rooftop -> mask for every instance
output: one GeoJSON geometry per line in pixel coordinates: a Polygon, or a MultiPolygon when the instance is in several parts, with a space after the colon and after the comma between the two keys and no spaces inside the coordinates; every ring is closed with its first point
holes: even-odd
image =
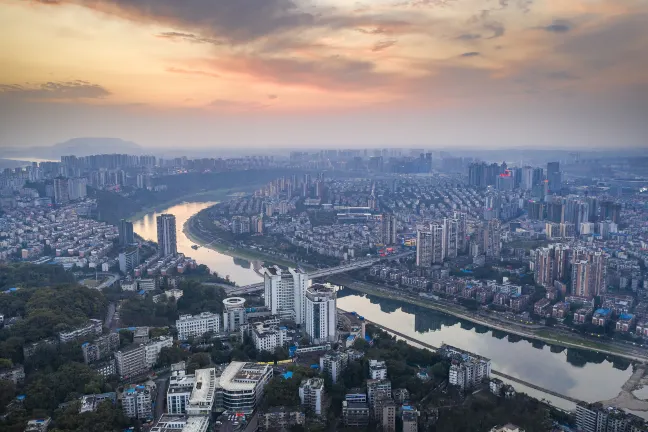
{"type": "Polygon", "coordinates": [[[212,404],[215,398],[215,393],[217,384],[216,369],[214,368],[209,368],[207,369],[199,369],[195,371],[195,382],[193,390],[188,404],[212,404]]]}
{"type": "Polygon", "coordinates": [[[220,386],[224,389],[230,391],[253,390],[261,379],[272,368],[268,365],[264,365],[255,363],[237,362],[232,362],[226,368],[220,378],[220,386]]]}

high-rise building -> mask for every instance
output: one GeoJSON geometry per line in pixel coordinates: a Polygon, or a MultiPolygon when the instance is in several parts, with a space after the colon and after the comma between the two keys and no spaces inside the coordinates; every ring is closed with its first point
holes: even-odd
{"type": "Polygon", "coordinates": [[[305,316],[305,308],[306,304],[305,299],[306,289],[310,284],[308,274],[299,269],[289,269],[286,271],[277,266],[262,269],[264,276],[264,294],[265,306],[269,308],[272,314],[293,320],[298,324],[304,324],[305,316]]]}
{"type": "Polygon", "coordinates": [[[92,342],[83,343],[81,347],[85,363],[88,364],[109,356],[119,348],[120,340],[118,333],[112,333],[99,337],[92,342]]]}
{"type": "Polygon", "coordinates": [[[176,322],[176,326],[178,333],[178,339],[184,341],[192,337],[199,337],[208,332],[220,332],[220,315],[209,312],[204,312],[196,316],[188,315],[181,315],[176,322]]]}
{"type": "Polygon", "coordinates": [[[382,240],[383,244],[387,246],[396,244],[396,240],[397,224],[396,217],[392,214],[383,214],[382,219],[382,240]]]}
{"type": "Polygon", "coordinates": [[[533,179],[534,170],[531,166],[526,166],[521,169],[521,174],[520,187],[525,190],[529,191],[533,189],[534,183],[533,179]]]}
{"type": "Polygon", "coordinates": [[[562,187],[562,174],[560,170],[560,166],[559,162],[549,162],[547,165],[547,176],[548,184],[550,192],[554,193],[560,191],[562,187]]]}
{"type": "Polygon", "coordinates": [[[157,228],[158,254],[162,257],[177,254],[176,225],[176,219],[174,215],[170,214],[162,214],[157,217],[157,228]]]}
{"type": "Polygon", "coordinates": [[[402,416],[403,432],[418,432],[418,418],[419,412],[410,406],[403,406],[402,411],[402,416]]]}
{"type": "Polygon", "coordinates": [[[387,394],[391,394],[392,388],[390,380],[384,379],[380,380],[372,379],[368,379],[367,382],[367,394],[370,408],[375,408],[376,398],[377,394],[383,392],[387,394]]]}
{"type": "Polygon", "coordinates": [[[122,273],[128,273],[134,270],[139,264],[139,249],[136,247],[134,247],[119,253],[119,268],[122,273]]]}
{"type": "Polygon", "coordinates": [[[251,230],[250,218],[247,216],[238,215],[232,217],[231,227],[232,233],[236,235],[249,233],[251,230]]]}
{"type": "Polygon", "coordinates": [[[485,228],[484,237],[484,249],[486,256],[495,258],[499,258],[501,255],[501,222],[497,219],[491,219],[487,224],[485,228]]]}
{"type": "Polygon", "coordinates": [[[124,219],[121,219],[118,227],[119,231],[119,242],[120,246],[126,246],[134,243],[134,238],[133,223],[124,219]]]}
{"type": "Polygon", "coordinates": [[[471,388],[479,384],[485,379],[490,378],[491,370],[491,360],[444,344],[441,348],[441,353],[451,361],[449,376],[449,383],[462,389],[471,388]]]}
{"type": "Polygon", "coordinates": [[[462,254],[466,252],[468,240],[467,239],[467,216],[465,212],[460,212],[454,211],[453,218],[457,220],[457,235],[458,241],[457,245],[458,253],[462,254]]]}
{"type": "Polygon", "coordinates": [[[306,333],[313,344],[319,344],[325,342],[334,342],[337,338],[337,322],[336,293],[334,289],[320,284],[314,284],[306,289],[305,325],[306,333]]]}
{"type": "Polygon", "coordinates": [[[62,177],[58,177],[54,179],[54,200],[56,204],[64,204],[70,202],[69,189],[69,179],[62,177]]]}
{"type": "Polygon", "coordinates": [[[239,330],[241,325],[246,323],[245,299],[240,297],[230,297],[223,300],[223,323],[224,331],[229,332],[239,330]]]}
{"type": "Polygon", "coordinates": [[[417,228],[417,266],[424,267],[429,267],[435,264],[442,264],[445,257],[444,242],[444,226],[437,224],[431,224],[425,228],[425,226],[417,228]]]}
{"type": "Polygon", "coordinates": [[[146,361],[146,353],[143,346],[137,346],[115,352],[116,367],[117,373],[122,379],[141,374],[147,370],[146,361]]]}
{"type": "Polygon", "coordinates": [[[304,406],[313,413],[318,416],[320,416],[326,413],[327,404],[326,397],[326,393],[324,387],[324,380],[321,378],[310,378],[302,380],[299,390],[299,395],[302,407],[304,406]]]}
{"type": "Polygon", "coordinates": [[[85,198],[87,195],[87,178],[69,178],[68,181],[69,195],[69,199],[72,201],[85,198]]]}
{"type": "Polygon", "coordinates": [[[590,298],[603,294],[606,290],[606,256],[603,252],[580,248],[573,251],[572,260],[572,294],[583,297],[590,298]]]}
{"type": "Polygon", "coordinates": [[[569,261],[569,254],[570,250],[568,245],[557,243],[545,248],[540,248],[535,251],[534,262],[534,273],[536,283],[548,288],[553,287],[556,280],[563,281],[566,279],[569,261]]]}
{"type": "Polygon", "coordinates": [[[458,253],[458,246],[459,240],[458,229],[459,221],[456,219],[444,218],[443,227],[443,240],[444,256],[449,259],[453,259],[457,257],[458,253]]]}

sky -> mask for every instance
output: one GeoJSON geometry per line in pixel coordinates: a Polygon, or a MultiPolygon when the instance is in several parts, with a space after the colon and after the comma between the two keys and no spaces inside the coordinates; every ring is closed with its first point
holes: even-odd
{"type": "Polygon", "coordinates": [[[648,147],[648,0],[86,0],[0,0],[0,147],[42,146],[84,136],[117,137],[158,148],[304,147],[549,148],[648,147]]]}

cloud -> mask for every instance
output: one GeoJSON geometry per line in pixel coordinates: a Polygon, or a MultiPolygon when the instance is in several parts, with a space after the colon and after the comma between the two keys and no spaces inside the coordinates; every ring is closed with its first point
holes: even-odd
{"type": "Polygon", "coordinates": [[[470,33],[465,33],[467,34],[463,34],[457,37],[458,40],[462,40],[467,41],[479,39],[481,38],[481,35],[480,34],[470,33]]]}
{"type": "Polygon", "coordinates": [[[461,53],[460,57],[473,57],[480,56],[480,53],[478,52],[467,52],[462,54],[461,53]]]}
{"type": "Polygon", "coordinates": [[[193,70],[174,67],[170,67],[166,69],[166,71],[172,73],[192,75],[197,75],[215,78],[219,78],[221,76],[220,75],[216,73],[199,70],[193,70]]]}
{"type": "Polygon", "coordinates": [[[487,30],[492,31],[493,34],[489,37],[486,39],[494,39],[503,36],[505,33],[505,28],[502,23],[495,21],[492,21],[485,23],[483,27],[487,30]]]}
{"type": "Polygon", "coordinates": [[[214,39],[201,37],[191,33],[175,32],[164,32],[156,35],[156,37],[164,39],[168,39],[174,41],[185,41],[193,43],[207,43],[217,45],[222,45],[224,42],[214,39]]]}
{"type": "Polygon", "coordinates": [[[278,95],[274,94],[270,94],[266,97],[268,97],[268,99],[273,100],[278,98],[278,95]]]}
{"type": "Polygon", "coordinates": [[[396,40],[386,40],[378,42],[372,47],[372,52],[377,52],[382,51],[390,47],[394,46],[397,42],[396,40]]]}
{"type": "Polygon", "coordinates": [[[202,35],[197,38],[222,38],[233,44],[253,41],[283,31],[288,31],[313,25],[316,18],[313,14],[300,10],[296,2],[292,0],[188,0],[181,1],[173,0],[97,0],[90,2],[79,0],[60,0],[56,3],[43,2],[47,4],[59,4],[68,3],[77,4],[109,14],[115,15],[129,20],[179,28],[199,29],[202,35]]]}
{"type": "Polygon", "coordinates": [[[261,110],[267,108],[271,106],[271,104],[264,104],[256,102],[248,102],[231,100],[221,99],[216,99],[209,104],[208,107],[217,109],[221,110],[242,111],[252,111],[261,110]]]}
{"type": "Polygon", "coordinates": [[[8,97],[21,98],[19,99],[58,100],[93,99],[102,99],[112,94],[109,91],[100,85],[81,80],[61,82],[49,82],[41,84],[33,84],[27,83],[23,85],[14,84],[8,85],[4,84],[0,84],[0,95],[8,97]]]}
{"type": "Polygon", "coordinates": [[[546,77],[553,80],[566,81],[570,81],[579,79],[579,77],[569,72],[565,71],[556,71],[552,72],[547,72],[546,77]]]}
{"type": "Polygon", "coordinates": [[[570,31],[573,27],[573,26],[574,25],[567,21],[555,21],[550,25],[546,26],[542,28],[546,31],[553,33],[566,33],[570,31]]]}

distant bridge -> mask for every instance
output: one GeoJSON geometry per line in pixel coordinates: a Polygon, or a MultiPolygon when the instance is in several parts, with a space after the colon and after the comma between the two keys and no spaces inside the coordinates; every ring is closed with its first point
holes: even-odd
{"type": "MultiPolygon", "coordinates": [[[[307,274],[309,280],[338,274],[369,267],[376,264],[384,259],[391,260],[399,259],[414,254],[415,250],[401,253],[379,258],[374,258],[364,259],[341,265],[338,266],[315,270],[307,274]]],[[[224,288],[228,295],[237,295],[248,294],[264,290],[264,283],[257,283],[239,287],[224,288]]]]}

